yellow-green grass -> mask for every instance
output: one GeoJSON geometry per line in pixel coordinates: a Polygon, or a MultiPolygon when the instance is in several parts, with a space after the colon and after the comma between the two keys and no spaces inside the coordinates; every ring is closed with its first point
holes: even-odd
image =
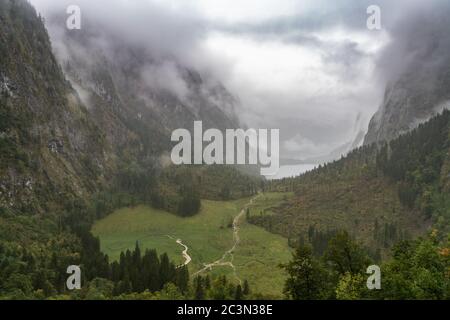
{"type": "MultiPolygon", "coordinates": [[[[234,218],[251,199],[241,199],[234,201],[202,201],[202,208],[199,214],[188,218],[182,218],[166,212],[145,206],[121,209],[96,223],[91,232],[100,238],[102,250],[113,259],[118,259],[121,251],[134,248],[137,240],[141,248],[155,249],[160,253],[167,252],[170,258],[177,263],[185,262],[182,254],[183,248],[174,241],[180,238],[183,243],[189,247],[188,253],[192,258],[189,268],[192,274],[201,269],[205,263],[211,263],[221,258],[234,244],[232,222],[234,218]]],[[[284,271],[278,265],[287,262],[292,255],[285,238],[268,232],[262,228],[247,223],[244,215],[240,221],[240,242],[234,253],[233,263],[236,267],[237,277],[242,280],[247,279],[255,292],[259,292],[281,298],[285,277],[284,271]]],[[[231,267],[221,266],[213,269],[210,274],[225,274],[237,281],[231,267]]],[[[227,256],[226,261],[231,261],[231,257],[227,256]]]]}

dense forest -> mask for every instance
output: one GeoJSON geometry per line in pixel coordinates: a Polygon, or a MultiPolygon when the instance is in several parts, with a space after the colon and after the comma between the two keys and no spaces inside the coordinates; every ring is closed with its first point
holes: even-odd
{"type": "Polygon", "coordinates": [[[291,262],[283,266],[289,275],[285,287],[285,293],[288,298],[305,300],[328,299],[350,300],[369,299],[378,299],[397,300],[418,299],[445,300],[450,299],[450,278],[449,274],[450,258],[450,238],[440,242],[438,232],[434,231],[426,237],[415,240],[397,242],[391,250],[391,258],[380,265],[380,289],[368,290],[367,281],[370,275],[366,272],[368,267],[374,263],[360,244],[350,237],[346,231],[338,233],[329,240],[326,250],[318,256],[309,244],[302,244],[298,246],[291,262]]]}

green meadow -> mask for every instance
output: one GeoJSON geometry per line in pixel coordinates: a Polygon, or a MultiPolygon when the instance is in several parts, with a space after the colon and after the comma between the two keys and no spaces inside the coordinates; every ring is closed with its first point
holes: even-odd
{"type": "MultiPolygon", "coordinates": [[[[160,253],[167,252],[170,258],[181,265],[185,261],[182,255],[183,247],[175,242],[178,238],[189,248],[188,253],[192,259],[189,267],[191,275],[203,268],[205,264],[212,263],[218,260],[234,245],[232,221],[251,199],[247,198],[234,201],[202,201],[202,208],[199,214],[188,218],[183,218],[164,211],[154,209],[147,206],[121,209],[94,224],[92,233],[100,238],[102,251],[109,255],[111,259],[118,259],[122,251],[133,249],[137,240],[142,249],[149,248],[155,249],[160,253]]],[[[223,262],[232,262],[235,267],[235,273],[231,266],[218,266],[203,273],[218,274],[227,274],[231,280],[247,280],[252,288],[259,292],[264,292],[276,298],[281,297],[285,278],[284,272],[279,268],[279,264],[287,262],[291,257],[291,252],[286,238],[268,232],[260,227],[247,223],[244,214],[239,222],[239,233],[240,241],[232,255],[227,255],[223,262]]],[[[256,206],[265,199],[262,195],[253,205],[256,206]]],[[[264,202],[258,206],[265,206],[264,202]]]]}

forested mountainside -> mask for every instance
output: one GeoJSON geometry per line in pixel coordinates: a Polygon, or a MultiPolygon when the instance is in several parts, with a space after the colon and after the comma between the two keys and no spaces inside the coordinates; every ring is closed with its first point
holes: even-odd
{"type": "Polygon", "coordinates": [[[37,16],[33,8],[24,1],[2,1],[0,5],[0,50],[1,54],[0,67],[1,108],[0,125],[0,203],[2,207],[23,212],[33,213],[49,211],[51,202],[59,202],[67,197],[84,197],[97,191],[102,183],[110,176],[115,165],[110,146],[106,143],[105,136],[97,125],[92,121],[88,112],[79,99],[77,94],[66,80],[59,65],[52,54],[49,38],[42,22],[37,16]]]}
{"type": "MultiPolygon", "coordinates": [[[[126,252],[118,265],[110,263],[108,257],[100,252],[99,241],[88,232],[93,221],[120,207],[142,203],[148,203],[182,215],[193,215],[199,210],[200,196],[215,198],[231,198],[254,192],[257,180],[240,174],[233,167],[218,171],[211,168],[174,168],[161,161],[161,156],[169,150],[170,129],[183,123],[175,121],[167,126],[167,119],[157,118],[179,107],[170,96],[165,103],[166,113],[147,110],[130,96],[122,96],[118,88],[123,82],[114,83],[112,74],[118,70],[106,70],[108,64],[102,64],[86,77],[94,82],[69,82],[54,55],[49,38],[42,19],[26,0],[6,0],[0,2],[0,253],[0,297],[5,298],[46,298],[64,292],[67,265],[83,265],[83,280],[90,285],[81,293],[83,298],[101,287],[115,296],[146,290],[165,290],[162,295],[182,291],[189,276],[185,268],[176,268],[163,253],[160,257],[154,252],[126,252]],[[149,268],[155,285],[148,282],[149,268]],[[136,279],[146,278],[138,287],[136,279]],[[91,90],[88,100],[83,90],[91,90]],[[218,179],[211,189],[211,178],[218,179]],[[178,289],[171,291],[169,282],[178,289]],[[182,184],[178,175],[184,175],[182,184]]],[[[215,107],[210,111],[203,109],[201,115],[221,122],[230,117],[215,107]]],[[[221,278],[217,285],[233,298],[236,287],[221,278]]],[[[197,86],[201,82],[194,73],[186,70],[186,76],[196,78],[192,85],[197,86]]],[[[185,123],[197,118],[187,112],[185,123]]],[[[207,280],[206,293],[216,282],[207,280]]]]}
{"type": "Polygon", "coordinates": [[[289,276],[285,284],[285,294],[292,299],[337,299],[341,300],[378,299],[398,300],[413,299],[437,299],[448,300],[450,296],[450,253],[449,246],[450,192],[449,188],[450,170],[450,111],[445,111],[414,130],[388,142],[366,146],[352,152],[347,157],[308,173],[302,177],[269,184],[268,188],[280,191],[295,190],[294,198],[286,198],[281,206],[270,208],[270,216],[264,212],[251,214],[250,221],[291,237],[290,243],[297,249],[290,263],[283,265],[289,276]],[[378,290],[367,290],[366,274],[370,271],[366,266],[375,264],[381,269],[381,283],[378,290]]]}
{"type": "Polygon", "coordinates": [[[350,153],[347,157],[321,167],[297,178],[269,183],[266,188],[270,190],[285,191],[295,191],[295,197],[287,200],[280,206],[271,210],[275,213],[251,212],[251,221],[271,231],[289,237],[293,243],[308,241],[312,243],[320,253],[325,249],[328,239],[335,235],[337,230],[345,230],[372,250],[373,256],[379,258],[383,250],[399,240],[411,238],[420,234],[433,224],[445,234],[449,231],[450,208],[449,171],[450,156],[449,152],[450,142],[449,128],[450,124],[450,111],[444,113],[421,125],[416,129],[380,146],[374,145],[362,147],[350,153]]]}

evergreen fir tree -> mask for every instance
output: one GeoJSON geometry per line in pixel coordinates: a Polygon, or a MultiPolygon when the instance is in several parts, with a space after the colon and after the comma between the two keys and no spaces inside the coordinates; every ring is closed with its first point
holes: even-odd
{"type": "Polygon", "coordinates": [[[234,299],[237,300],[242,300],[243,298],[243,291],[241,285],[237,285],[235,292],[235,294],[234,299]]]}

